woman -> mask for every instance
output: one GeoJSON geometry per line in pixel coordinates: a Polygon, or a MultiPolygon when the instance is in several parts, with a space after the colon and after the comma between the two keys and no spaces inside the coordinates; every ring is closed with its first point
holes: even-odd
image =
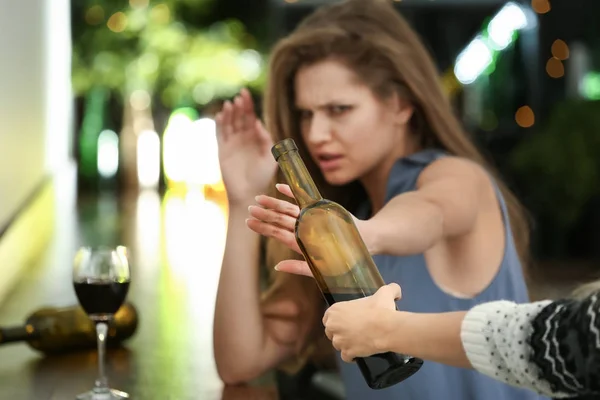
{"type": "Polygon", "coordinates": [[[356,357],[362,357],[386,351],[407,352],[424,359],[465,368],[472,368],[495,379],[515,386],[527,388],[555,398],[597,398],[600,394],[600,281],[578,289],[577,298],[521,304],[507,301],[496,301],[478,305],[466,312],[419,314],[396,311],[394,301],[401,296],[398,284],[389,284],[368,298],[335,304],[327,310],[323,319],[326,333],[340,352],[343,360],[349,362],[356,357]]]}
{"type": "MultiPolygon", "coordinates": [[[[290,230],[298,208],[291,203],[260,194],[268,191],[277,168],[269,150],[274,142],[292,136],[324,196],[340,203],[359,218],[359,228],[386,282],[400,282],[406,287],[401,309],[413,312],[440,312],[469,309],[479,303],[503,298],[523,303],[528,300],[519,257],[527,247],[524,224],[515,198],[490,176],[481,157],[457,121],[438,81],[434,65],[417,36],[387,1],[352,0],[320,8],[274,49],[270,63],[269,80],[265,96],[266,129],[255,117],[251,100],[246,90],[231,103],[226,103],[217,118],[220,164],[228,195],[230,211],[227,239],[216,304],[214,328],[215,357],[219,374],[226,383],[242,383],[291,360],[307,360],[319,335],[324,306],[320,293],[310,278],[277,273],[264,296],[259,291],[260,240],[252,230],[267,237],[266,264],[288,270],[296,265],[289,259],[299,259],[290,230]]],[[[529,399],[538,398],[533,393],[503,385],[473,371],[427,362],[419,372],[399,385],[380,391],[370,390],[355,365],[338,362],[349,399],[529,399]]]]}

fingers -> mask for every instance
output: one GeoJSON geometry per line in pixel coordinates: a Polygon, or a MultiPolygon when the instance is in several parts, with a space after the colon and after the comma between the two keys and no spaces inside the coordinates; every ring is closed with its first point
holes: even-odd
{"type": "Polygon", "coordinates": [[[263,142],[266,145],[272,145],[272,138],[268,131],[265,128],[260,120],[256,118],[254,102],[252,97],[249,91],[245,88],[243,88],[240,93],[240,96],[242,100],[242,106],[244,118],[244,126],[243,124],[245,130],[253,130],[256,134],[259,140],[263,142]]]}
{"type": "Polygon", "coordinates": [[[251,216],[256,219],[265,222],[278,225],[280,227],[284,228],[289,231],[293,233],[297,219],[287,214],[272,210],[256,206],[250,206],[248,209],[251,216]]]}
{"type": "Polygon", "coordinates": [[[295,198],[291,189],[288,184],[276,184],[276,189],[281,193],[291,198],[295,198]]]}
{"type": "Polygon", "coordinates": [[[325,334],[329,340],[333,341],[333,337],[334,338],[336,333],[336,329],[333,327],[331,323],[327,323],[330,321],[329,309],[325,314],[323,318],[323,324],[325,329],[324,330],[325,334]]]}
{"type": "Polygon", "coordinates": [[[285,260],[276,265],[275,268],[277,271],[290,273],[292,274],[305,276],[309,277],[313,277],[312,273],[308,265],[305,261],[295,260],[285,260]]]}
{"type": "Polygon", "coordinates": [[[331,308],[332,307],[328,308],[324,314],[322,321],[323,324],[326,328],[326,334],[327,332],[327,322],[329,318],[329,315],[331,308]]]}
{"type": "Polygon", "coordinates": [[[345,351],[341,351],[340,355],[341,355],[342,360],[347,363],[351,363],[354,362],[355,357],[352,356],[349,352],[345,351]]]}
{"type": "Polygon", "coordinates": [[[232,121],[233,129],[233,133],[241,133],[244,129],[244,121],[245,117],[244,106],[241,96],[236,96],[234,100],[233,107],[232,121]]]}
{"type": "Polygon", "coordinates": [[[354,362],[355,357],[353,353],[347,350],[344,350],[344,345],[341,340],[337,336],[333,336],[331,339],[333,347],[340,352],[341,357],[344,362],[350,363],[354,362]]]}
{"type": "Polygon", "coordinates": [[[334,336],[331,340],[333,345],[334,349],[339,350],[337,351],[341,350],[341,345],[339,337],[334,336]]]}
{"type": "Polygon", "coordinates": [[[215,117],[216,129],[216,136],[218,141],[220,142],[224,140],[222,129],[223,131],[223,114],[222,112],[218,112],[215,117]]]}
{"type": "Polygon", "coordinates": [[[327,328],[325,330],[325,334],[328,339],[331,340],[334,338],[334,333],[331,329],[327,328]]]}
{"type": "Polygon", "coordinates": [[[401,288],[397,283],[391,283],[386,285],[379,288],[375,294],[375,296],[382,297],[386,299],[390,299],[397,300],[401,299],[402,295],[401,288]]]}
{"type": "Polygon", "coordinates": [[[256,133],[258,138],[263,144],[268,146],[272,146],[273,142],[273,140],[270,134],[263,125],[261,121],[257,118],[254,118],[254,130],[256,133]]]}
{"type": "Polygon", "coordinates": [[[255,114],[254,105],[251,94],[246,88],[241,90],[240,95],[236,98],[237,102],[237,110],[239,117],[237,122],[238,126],[240,132],[247,132],[252,131],[260,134],[256,123],[257,119],[255,114]]]}
{"type": "Polygon", "coordinates": [[[255,206],[250,206],[249,211],[251,218],[246,221],[248,227],[254,231],[264,236],[273,238],[280,241],[288,247],[300,254],[301,253],[296,240],[294,231],[297,217],[299,213],[299,207],[288,202],[264,195],[256,196],[256,200],[261,207],[255,206]]]}
{"type": "Polygon", "coordinates": [[[257,233],[264,236],[273,238],[279,241],[291,249],[300,254],[301,252],[296,241],[294,233],[289,230],[270,223],[253,218],[246,219],[247,226],[252,230],[257,233]]]}
{"type": "Polygon", "coordinates": [[[254,111],[254,104],[251,95],[247,89],[243,89],[238,96],[234,98],[233,102],[229,101],[225,102],[221,111],[215,118],[217,125],[217,131],[220,139],[225,141],[235,134],[247,132],[256,132],[269,138],[271,137],[264,129],[256,117],[254,111]],[[260,131],[256,128],[261,127],[260,131]]]}
{"type": "Polygon", "coordinates": [[[337,304],[334,304],[326,311],[322,320],[325,327],[325,333],[327,337],[332,343],[333,347],[337,350],[341,352],[342,360],[349,363],[354,362],[356,355],[348,350],[348,346],[344,346],[344,341],[340,335],[339,336],[339,331],[329,324],[328,323],[331,313],[338,309],[337,304]]]}
{"type": "Polygon", "coordinates": [[[286,214],[294,218],[298,217],[300,210],[298,206],[287,201],[282,200],[269,196],[264,195],[260,195],[255,198],[258,204],[265,208],[269,209],[274,210],[281,213],[286,214]]]}
{"type": "Polygon", "coordinates": [[[251,95],[249,91],[245,88],[243,88],[240,92],[240,96],[242,100],[243,104],[243,110],[245,113],[253,115],[254,113],[254,103],[251,95]]]}
{"type": "Polygon", "coordinates": [[[228,140],[232,133],[232,126],[231,126],[233,107],[230,101],[226,101],[224,104],[221,112],[217,114],[216,121],[218,138],[223,141],[228,140]]]}

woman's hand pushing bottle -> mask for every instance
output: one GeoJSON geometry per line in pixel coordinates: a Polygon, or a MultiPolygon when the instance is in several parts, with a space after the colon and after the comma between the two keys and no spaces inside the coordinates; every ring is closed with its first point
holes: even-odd
{"type": "MultiPolygon", "coordinates": [[[[288,197],[291,201],[284,200],[265,195],[256,196],[256,204],[249,207],[249,218],[246,222],[249,228],[265,237],[272,237],[297,253],[302,254],[297,243],[295,233],[295,227],[300,211],[290,187],[286,184],[276,184],[277,191],[288,197]]],[[[376,254],[376,236],[371,228],[368,220],[360,220],[353,216],[351,216],[370,254],[376,254]]],[[[282,261],[274,268],[278,271],[307,276],[312,276],[312,272],[305,261],[290,259],[282,261]]]]}

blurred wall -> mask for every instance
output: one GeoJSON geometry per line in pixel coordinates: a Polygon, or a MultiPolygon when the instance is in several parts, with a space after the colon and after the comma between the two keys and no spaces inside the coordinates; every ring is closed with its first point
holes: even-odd
{"type": "Polygon", "coordinates": [[[20,208],[40,184],[45,176],[58,170],[69,160],[70,149],[71,101],[70,76],[71,52],[69,0],[0,0],[0,25],[2,32],[0,36],[0,232],[4,229],[20,208]]]}

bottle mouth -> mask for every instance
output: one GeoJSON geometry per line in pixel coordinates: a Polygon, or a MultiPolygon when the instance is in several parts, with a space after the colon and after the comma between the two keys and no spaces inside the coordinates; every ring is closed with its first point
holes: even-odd
{"type": "Polygon", "coordinates": [[[291,151],[297,151],[298,149],[293,139],[287,138],[275,144],[271,149],[272,154],[276,161],[283,155],[291,151]]]}

